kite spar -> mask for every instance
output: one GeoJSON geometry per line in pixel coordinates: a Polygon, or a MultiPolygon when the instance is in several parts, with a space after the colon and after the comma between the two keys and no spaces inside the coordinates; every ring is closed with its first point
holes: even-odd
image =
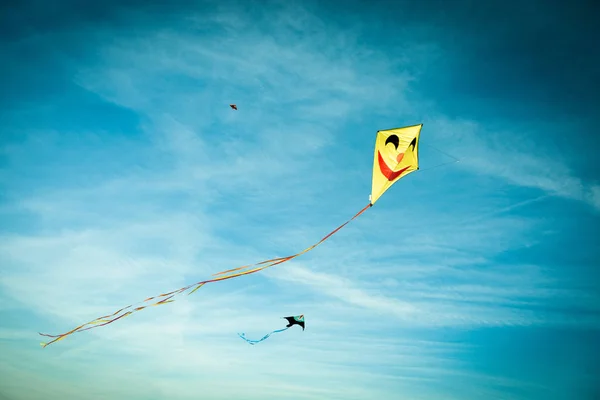
{"type": "Polygon", "coordinates": [[[174,302],[176,296],[186,293],[190,295],[207,283],[216,282],[254,273],[276,265],[284,263],[312,250],[322,243],[368,209],[396,182],[407,175],[419,169],[418,154],[419,141],[422,124],[378,131],[376,137],[373,166],[372,185],[370,200],[368,204],[351,218],[324,237],[318,242],[296,254],[285,257],[274,258],[250,265],[243,266],[213,274],[214,278],[198,282],[170,292],[147,298],[141,302],[123,308],[111,314],[100,317],[79,326],[63,334],[55,335],[40,333],[40,335],[52,338],[49,342],[40,344],[44,347],[61,340],[72,334],[104,326],[131,315],[146,308],[174,302]]]}

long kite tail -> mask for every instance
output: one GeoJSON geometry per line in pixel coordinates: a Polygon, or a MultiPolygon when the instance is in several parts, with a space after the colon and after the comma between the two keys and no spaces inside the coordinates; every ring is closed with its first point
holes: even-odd
{"type": "Polygon", "coordinates": [[[267,334],[260,339],[258,340],[252,340],[248,339],[245,337],[245,333],[238,333],[238,336],[247,342],[252,345],[254,345],[265,340],[269,337],[274,333],[277,333],[282,332],[290,328],[286,326],[286,328],[275,330],[267,334]]]}
{"type": "Polygon", "coordinates": [[[151,306],[156,306],[174,302],[176,296],[180,295],[186,292],[190,295],[207,283],[217,282],[233,278],[258,272],[267,268],[286,262],[310,251],[318,246],[372,206],[370,203],[348,220],[324,237],[318,242],[300,252],[290,256],[270,259],[254,264],[243,266],[213,274],[215,278],[198,282],[173,291],[148,298],[138,303],[123,308],[111,314],[100,317],[79,326],[65,333],[57,335],[53,335],[38,333],[42,336],[53,338],[54,339],[46,343],[40,343],[44,347],[61,340],[70,335],[79,332],[96,328],[107,325],[151,306]]]}

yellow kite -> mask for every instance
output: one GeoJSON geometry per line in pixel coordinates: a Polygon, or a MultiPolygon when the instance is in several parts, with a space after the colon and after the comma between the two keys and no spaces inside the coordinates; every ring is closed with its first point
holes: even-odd
{"type": "Polygon", "coordinates": [[[262,270],[291,260],[315,248],[375,204],[382,194],[401,178],[419,169],[418,158],[419,137],[421,132],[422,124],[404,127],[378,131],[376,139],[373,165],[372,188],[369,204],[362,209],[350,219],[328,234],[318,242],[300,252],[293,255],[266,260],[255,264],[243,266],[213,274],[214,278],[194,283],[173,291],[148,298],[138,303],[123,308],[111,314],[100,317],[79,326],[65,333],[57,335],[39,334],[54,339],[46,343],[40,343],[44,347],[63,339],[71,334],[107,325],[113,322],[149,307],[161,305],[174,302],[176,296],[185,293],[190,295],[207,283],[216,282],[254,273],[262,270]]]}
{"type": "Polygon", "coordinates": [[[381,195],[400,179],[410,173],[419,169],[418,160],[418,152],[419,138],[422,124],[412,126],[379,131],[377,133],[373,166],[372,187],[370,199],[370,204],[373,205],[379,199],[381,195]]]}

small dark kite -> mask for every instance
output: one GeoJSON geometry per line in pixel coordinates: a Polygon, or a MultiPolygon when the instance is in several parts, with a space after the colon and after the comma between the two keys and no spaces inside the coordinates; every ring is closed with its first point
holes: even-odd
{"type": "Polygon", "coordinates": [[[304,331],[305,325],[304,314],[299,316],[282,317],[288,321],[288,325],[283,329],[275,330],[267,334],[262,338],[258,340],[251,340],[246,338],[244,333],[238,333],[239,336],[250,344],[253,345],[267,339],[271,334],[276,333],[282,332],[288,329],[293,325],[297,325],[301,326],[304,331]]]}

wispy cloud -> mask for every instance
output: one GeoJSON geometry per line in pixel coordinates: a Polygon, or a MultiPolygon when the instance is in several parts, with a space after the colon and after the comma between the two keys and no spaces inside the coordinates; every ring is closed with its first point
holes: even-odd
{"type": "MultiPolygon", "coordinates": [[[[511,184],[539,189],[548,194],[586,203],[600,210],[598,192],[600,188],[597,183],[587,182],[575,176],[568,164],[568,160],[561,150],[564,146],[534,141],[529,138],[543,134],[543,131],[528,132],[514,123],[511,127],[510,120],[500,129],[489,128],[475,121],[453,120],[443,117],[428,121],[434,136],[439,137],[445,145],[447,150],[462,160],[458,165],[476,173],[492,175],[504,179],[511,184]]],[[[567,131],[572,127],[566,125],[553,128],[556,132],[567,131]]]]}
{"type": "MultiPolygon", "coordinates": [[[[397,398],[418,399],[503,397],[507,393],[541,393],[546,386],[527,376],[515,378],[507,371],[477,370],[485,345],[474,345],[459,332],[488,328],[599,327],[598,296],[570,281],[566,283],[542,257],[519,259],[519,253],[558,237],[561,228],[526,212],[556,195],[598,206],[598,187],[574,175],[567,158],[556,159],[552,147],[533,144],[521,137],[519,147],[501,138],[515,132],[497,133],[483,122],[452,120],[432,99],[416,99],[412,84],[420,79],[415,62],[424,65],[440,57],[436,42],[416,42],[407,27],[392,49],[379,49],[364,38],[370,26],[359,22],[337,28],[305,4],[278,2],[266,11],[239,4],[237,10],[220,5],[168,16],[169,24],[141,11],[124,13],[132,24],[118,29],[96,23],[85,28],[67,24],[62,32],[23,40],[46,45],[57,38],[86,37],[86,57],[69,61],[70,88],[134,116],[123,128],[108,130],[91,125],[84,132],[65,130],[57,116],[52,126],[32,129],[26,122],[9,127],[15,134],[1,143],[5,161],[1,184],[7,189],[0,211],[8,223],[2,229],[1,315],[6,323],[0,331],[0,374],[10,377],[0,388],[0,393],[19,400],[44,396],[85,398],[243,398],[330,399],[397,398]],[[424,141],[462,158],[454,167],[412,174],[372,209],[320,247],[299,259],[259,274],[209,285],[177,302],[140,313],[106,327],[78,334],[39,352],[37,332],[60,333],[104,313],[205,278],[218,271],[299,251],[320,238],[367,203],[374,134],[377,129],[425,121],[424,141]],[[258,337],[281,326],[281,315],[306,314],[307,331],[291,329],[258,346],[249,346],[235,335],[239,332],[258,337]],[[524,193],[518,188],[535,188],[544,193],[524,193]]],[[[423,166],[435,165],[433,152],[423,151],[423,166]]],[[[70,101],[72,119],[84,107],[70,101]]],[[[42,101],[28,105],[37,111],[49,106],[42,101]]],[[[15,109],[14,120],[28,115],[15,109]]]]}

